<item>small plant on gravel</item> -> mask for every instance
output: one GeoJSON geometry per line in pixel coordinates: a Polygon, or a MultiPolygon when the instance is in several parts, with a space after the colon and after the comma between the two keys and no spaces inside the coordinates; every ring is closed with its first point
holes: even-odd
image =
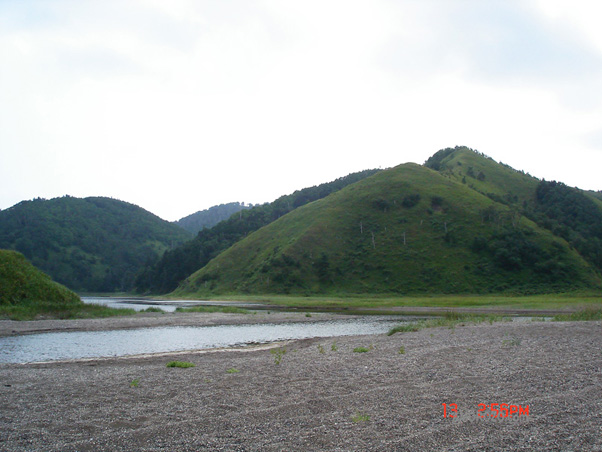
{"type": "Polygon", "coordinates": [[[325,354],[325,350],[324,348],[320,343],[317,347],[318,349],[320,354],[325,354]]]}
{"type": "Polygon", "coordinates": [[[168,363],[167,362],[166,367],[175,368],[188,368],[195,367],[195,364],[190,362],[176,361],[172,361],[168,363]]]}
{"type": "Polygon", "coordinates": [[[402,346],[400,346],[398,353],[399,354],[403,354],[407,353],[405,352],[405,348],[402,344],[402,346]]]}
{"type": "Polygon", "coordinates": [[[130,387],[138,387],[139,385],[139,379],[135,379],[130,382],[130,387]]]}
{"type": "Polygon", "coordinates": [[[226,374],[227,373],[231,374],[238,373],[241,371],[235,368],[230,368],[226,370],[226,374]]]}
{"type": "Polygon", "coordinates": [[[274,356],[274,360],[276,365],[279,365],[282,359],[282,358],[286,353],[286,349],[284,348],[276,348],[278,349],[273,349],[269,352],[274,356]]]}
{"type": "Polygon", "coordinates": [[[370,351],[370,349],[365,347],[358,347],[354,348],[353,352],[358,353],[365,353],[370,351]]]}
{"type": "Polygon", "coordinates": [[[338,349],[338,345],[337,347],[336,341],[334,341],[331,346],[331,351],[337,351],[338,349]]]}
{"type": "Polygon", "coordinates": [[[370,420],[370,415],[362,414],[358,411],[355,415],[351,417],[352,422],[357,423],[362,422],[366,422],[370,420]]]}
{"type": "Polygon", "coordinates": [[[313,316],[309,313],[307,313],[306,312],[305,317],[311,317],[313,316]]]}
{"type": "Polygon", "coordinates": [[[517,346],[521,344],[521,339],[516,337],[511,339],[505,340],[503,340],[503,345],[506,346],[517,346]]]}
{"type": "Polygon", "coordinates": [[[164,314],[166,312],[161,309],[162,308],[154,307],[149,307],[142,311],[143,312],[163,313],[164,314]]]}

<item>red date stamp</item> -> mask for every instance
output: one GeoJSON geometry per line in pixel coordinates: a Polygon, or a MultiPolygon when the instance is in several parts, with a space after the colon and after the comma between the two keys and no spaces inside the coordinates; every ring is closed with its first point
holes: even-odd
{"type": "MultiPolygon", "coordinates": [[[[478,418],[517,418],[525,416],[529,416],[529,405],[523,406],[504,403],[493,403],[487,404],[479,402],[476,414],[478,418]]],[[[443,409],[443,418],[460,418],[460,413],[458,410],[458,405],[454,403],[442,403],[443,409]]]]}

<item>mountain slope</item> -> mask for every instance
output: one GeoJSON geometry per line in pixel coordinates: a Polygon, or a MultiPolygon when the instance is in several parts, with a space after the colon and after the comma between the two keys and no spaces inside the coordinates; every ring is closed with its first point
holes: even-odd
{"type": "Polygon", "coordinates": [[[194,272],[204,266],[214,257],[251,233],[283,216],[301,206],[324,197],[343,188],[378,172],[380,170],[365,170],[342,177],[330,182],[296,191],[289,195],[282,196],[273,202],[255,206],[250,209],[241,211],[240,215],[234,216],[217,224],[214,228],[201,230],[195,238],[172,250],[165,252],[162,257],[144,268],[139,274],[136,280],[136,288],[139,293],[167,293],[176,289],[179,283],[194,272]]]}
{"type": "Polygon", "coordinates": [[[8,250],[0,250],[0,306],[14,306],[28,304],[44,303],[59,306],[70,306],[83,304],[78,296],[63,286],[54,282],[45,274],[40,271],[28,262],[23,255],[17,252],[8,250]]]}
{"type": "Polygon", "coordinates": [[[234,202],[226,204],[222,204],[210,207],[210,208],[187,216],[175,222],[179,226],[193,234],[195,234],[205,228],[211,228],[220,222],[226,220],[239,211],[251,208],[252,206],[242,204],[238,202],[234,202]]]}
{"type": "MultiPolygon", "coordinates": [[[[470,293],[496,292],[528,293],[567,290],[601,285],[597,271],[561,238],[542,228],[512,207],[491,199],[453,177],[417,164],[405,164],[379,173],[296,210],[251,234],[212,260],[203,268],[186,279],[174,294],[181,295],[203,295],[215,293],[470,293]]],[[[501,197],[506,188],[492,183],[501,197]]],[[[523,182],[526,187],[537,187],[535,180],[523,182]]],[[[522,196],[528,200],[530,191],[525,188],[522,196]]]]}
{"type": "Polygon", "coordinates": [[[186,240],[190,235],[179,227],[161,219],[137,206],[110,198],[92,197],[83,199],[66,196],[49,200],[24,201],[0,213],[0,248],[13,249],[23,253],[31,262],[58,282],[76,291],[107,292],[131,289],[135,274],[143,264],[159,255],[169,248],[186,240]]]}

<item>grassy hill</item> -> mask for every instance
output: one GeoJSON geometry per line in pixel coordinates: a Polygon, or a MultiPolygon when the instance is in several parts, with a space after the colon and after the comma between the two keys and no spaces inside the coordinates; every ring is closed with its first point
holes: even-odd
{"type": "Polygon", "coordinates": [[[47,311],[65,309],[70,309],[84,305],[78,296],[65,287],[55,282],[28,262],[22,254],[14,251],[0,250],[0,314],[11,316],[18,311],[27,310],[37,310],[41,309],[47,311]]]}
{"type": "Polygon", "coordinates": [[[436,154],[426,165],[405,164],[376,174],[293,211],[237,242],[183,282],[173,295],[192,296],[235,293],[349,294],[362,293],[538,293],[600,287],[599,271],[562,237],[539,225],[523,213],[537,203],[538,180],[507,167],[466,148],[458,148],[436,154]]]}
{"type": "Polygon", "coordinates": [[[56,281],[76,291],[93,292],[111,292],[131,289],[135,275],[144,264],[160,255],[166,250],[190,238],[190,234],[176,225],[163,220],[135,205],[109,198],[93,197],[83,199],[66,196],[49,200],[38,199],[22,202],[10,208],[0,212],[0,248],[17,250],[56,281]]]}
{"type": "Polygon", "coordinates": [[[136,280],[136,290],[140,293],[167,293],[176,289],[179,283],[194,272],[201,268],[220,253],[224,251],[253,232],[304,205],[316,200],[321,199],[343,188],[378,172],[378,170],[365,170],[342,177],[330,182],[296,191],[289,195],[284,195],[272,202],[254,206],[250,209],[240,211],[239,215],[235,215],[219,223],[212,228],[201,230],[195,238],[172,250],[165,252],[160,258],[146,266],[139,274],[136,280]]]}

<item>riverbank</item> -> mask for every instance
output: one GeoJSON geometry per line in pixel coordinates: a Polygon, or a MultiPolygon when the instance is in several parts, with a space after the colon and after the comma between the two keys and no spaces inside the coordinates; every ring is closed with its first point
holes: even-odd
{"type": "Polygon", "coordinates": [[[360,450],[602,450],[602,322],[506,322],[426,329],[412,333],[302,340],[280,345],[287,353],[254,349],[26,365],[0,365],[0,397],[4,406],[0,414],[0,442],[3,450],[60,450],[64,451],[133,450],[345,451],[360,450]],[[480,403],[520,405],[523,415],[505,418],[478,417],[480,403]],[[443,403],[457,405],[458,418],[443,418],[443,403]],[[192,362],[197,366],[187,369],[165,367],[173,359],[192,362]]]}

